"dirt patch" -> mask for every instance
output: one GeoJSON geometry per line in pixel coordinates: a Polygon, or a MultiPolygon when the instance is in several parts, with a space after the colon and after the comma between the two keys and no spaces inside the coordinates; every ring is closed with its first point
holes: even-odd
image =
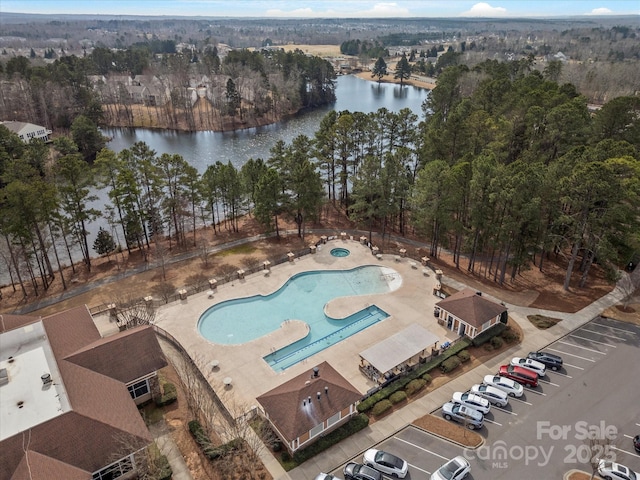
{"type": "MultiPolygon", "coordinates": [[[[592,479],[591,474],[585,472],[579,471],[572,471],[566,478],[566,480],[590,480],[592,479]]],[[[595,476],[593,478],[598,479],[601,477],[595,476]]]]}
{"type": "Polygon", "coordinates": [[[412,424],[428,432],[469,448],[477,448],[483,443],[483,437],[479,434],[461,426],[455,424],[442,418],[429,414],[415,420],[412,424]]]}
{"type": "Polygon", "coordinates": [[[527,318],[536,328],[541,329],[546,329],[551,327],[555,325],[562,320],[558,318],[549,317],[541,315],[528,315],[527,318]]]}

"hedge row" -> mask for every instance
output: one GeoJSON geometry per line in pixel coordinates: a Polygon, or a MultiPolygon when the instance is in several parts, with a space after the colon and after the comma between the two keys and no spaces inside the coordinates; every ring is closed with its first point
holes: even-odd
{"type": "Polygon", "coordinates": [[[360,414],[354,416],[351,420],[318,440],[306,448],[295,452],[293,458],[296,464],[292,468],[300,464],[357,432],[367,427],[369,423],[368,415],[360,414]]]}
{"type": "Polygon", "coordinates": [[[475,347],[480,346],[487,342],[493,337],[501,334],[505,330],[506,326],[503,322],[499,322],[494,325],[488,329],[482,332],[474,338],[472,342],[475,347]]]}
{"type": "Polygon", "coordinates": [[[234,439],[222,445],[215,447],[211,446],[211,441],[199,422],[196,420],[191,420],[188,425],[189,430],[203,452],[210,460],[215,460],[233,451],[239,450],[243,444],[243,440],[239,438],[234,439]]]}
{"type": "Polygon", "coordinates": [[[420,364],[406,375],[395,380],[379,391],[359,403],[357,408],[359,412],[366,412],[373,408],[373,406],[382,400],[388,399],[391,395],[397,391],[404,390],[407,385],[414,380],[422,377],[433,369],[437,367],[445,360],[457,354],[471,345],[471,339],[465,337],[454,345],[424,364],[420,364]]]}
{"type": "Polygon", "coordinates": [[[440,370],[444,373],[448,373],[452,371],[462,364],[458,356],[451,356],[440,364],[440,370]]]}

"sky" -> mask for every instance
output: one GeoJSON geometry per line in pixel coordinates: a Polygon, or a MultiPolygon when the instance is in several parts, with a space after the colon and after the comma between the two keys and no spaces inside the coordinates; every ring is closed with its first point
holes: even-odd
{"type": "Polygon", "coordinates": [[[143,0],[0,0],[0,25],[3,12],[54,14],[150,15],[173,16],[292,18],[354,18],[415,17],[544,17],[604,15],[640,15],[640,0],[494,0],[485,2],[458,0],[398,0],[394,1],[346,0],[143,0]]]}

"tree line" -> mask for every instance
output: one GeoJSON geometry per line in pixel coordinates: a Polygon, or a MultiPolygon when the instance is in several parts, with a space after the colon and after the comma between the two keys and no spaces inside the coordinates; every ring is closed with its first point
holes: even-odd
{"type": "Polygon", "coordinates": [[[3,161],[0,226],[7,252],[4,261],[17,285],[30,282],[36,292],[47,288],[54,276],[54,261],[59,267],[74,247],[81,251],[87,269],[92,264],[86,226],[101,214],[111,227],[93,249],[105,254],[117,247],[148,251],[160,238],[170,238],[170,249],[198,246],[197,227],[211,224],[213,232],[240,230],[239,218],[249,212],[269,230],[279,233],[279,220],[284,216],[297,222],[299,237],[304,237],[306,224],[321,217],[323,202],[330,202],[343,209],[374,241],[373,233],[416,234],[431,246],[429,254],[436,259],[445,248],[452,253],[456,266],[503,283],[528,267],[542,270],[550,256],[565,257],[567,289],[575,269],[580,273],[579,286],[584,286],[595,263],[611,277],[640,246],[640,115],[640,100],[635,97],[618,97],[591,114],[586,101],[571,84],[560,85],[522,61],[506,62],[488,61],[472,69],[460,66],[446,68],[424,106],[422,120],[408,108],[395,113],[384,109],[371,113],[336,111],[326,114],[313,138],[301,135],[288,144],[278,141],[267,159],[248,159],[241,169],[216,161],[201,174],[180,155],[159,154],[140,142],[118,153],[102,148],[91,169],[72,138],[57,138],[50,149],[37,141],[25,145],[5,128],[0,126],[0,157],[3,161]],[[110,200],[103,213],[86,207],[97,188],[104,188],[110,200]]]}
{"type": "Polygon", "coordinates": [[[82,58],[74,55],[64,56],[47,65],[35,65],[26,57],[11,57],[0,69],[0,118],[36,123],[56,131],[69,129],[74,119],[82,113],[98,125],[139,126],[134,118],[133,107],[141,107],[156,124],[165,128],[196,129],[198,124],[216,120],[226,117],[244,122],[248,119],[267,118],[269,123],[302,109],[335,102],[335,73],[331,63],[318,57],[309,57],[301,51],[263,50],[259,51],[235,50],[220,58],[216,47],[211,45],[198,52],[156,53],[160,50],[170,50],[174,43],[152,40],[123,50],[113,50],[99,46],[82,58]],[[157,78],[160,83],[161,103],[141,102],[128,93],[122,83],[100,82],[97,89],[89,80],[90,76],[128,75],[132,78],[143,73],[157,78]],[[209,95],[197,101],[209,104],[198,108],[189,89],[191,78],[209,78],[209,95]]]}

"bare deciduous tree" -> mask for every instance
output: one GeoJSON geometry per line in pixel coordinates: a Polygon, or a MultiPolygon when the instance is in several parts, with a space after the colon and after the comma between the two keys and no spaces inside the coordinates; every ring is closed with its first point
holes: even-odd
{"type": "Polygon", "coordinates": [[[152,324],[155,319],[156,313],[156,309],[152,302],[145,302],[142,298],[129,294],[124,294],[114,300],[115,307],[113,311],[117,326],[122,330],[131,328],[142,325],[147,325],[152,324]]]}

